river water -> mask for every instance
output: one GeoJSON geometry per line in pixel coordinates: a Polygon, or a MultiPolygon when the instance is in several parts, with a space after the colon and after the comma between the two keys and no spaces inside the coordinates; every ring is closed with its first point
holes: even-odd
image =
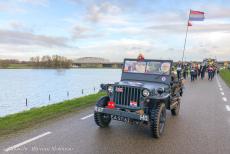
{"type": "Polygon", "coordinates": [[[10,114],[30,109],[30,108],[43,106],[59,102],[65,100],[78,97],[89,94],[97,92],[100,88],[100,83],[109,83],[114,82],[120,80],[121,73],[121,69],[62,69],[58,70],[54,69],[0,69],[0,117],[10,114]],[[26,98],[27,100],[27,107],[26,104],[26,98]],[[83,94],[81,93],[83,88],[83,94]],[[48,99],[50,94],[50,100],[48,99]]]}

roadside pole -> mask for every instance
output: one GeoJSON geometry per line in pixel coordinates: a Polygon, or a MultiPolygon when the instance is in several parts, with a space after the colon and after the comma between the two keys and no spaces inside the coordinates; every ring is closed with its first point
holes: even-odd
{"type": "Polygon", "coordinates": [[[188,32],[189,22],[190,12],[192,11],[189,11],[189,14],[187,22],[186,33],[185,37],[183,51],[182,60],[182,64],[183,66],[184,56],[186,47],[187,37],[188,32]]]}

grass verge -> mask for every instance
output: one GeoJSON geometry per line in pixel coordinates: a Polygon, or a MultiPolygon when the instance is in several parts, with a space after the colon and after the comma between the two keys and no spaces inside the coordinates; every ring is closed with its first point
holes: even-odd
{"type": "Polygon", "coordinates": [[[220,75],[222,78],[230,88],[230,70],[228,69],[223,69],[220,71],[220,75]]]}
{"type": "Polygon", "coordinates": [[[13,133],[19,130],[21,130],[27,128],[44,121],[57,117],[59,117],[65,114],[76,111],[79,107],[85,107],[94,104],[101,97],[105,95],[104,93],[96,93],[98,94],[94,94],[70,100],[69,100],[55,104],[50,105],[38,108],[34,108],[27,111],[22,112],[10,115],[0,118],[0,136],[1,136],[13,133]]]}

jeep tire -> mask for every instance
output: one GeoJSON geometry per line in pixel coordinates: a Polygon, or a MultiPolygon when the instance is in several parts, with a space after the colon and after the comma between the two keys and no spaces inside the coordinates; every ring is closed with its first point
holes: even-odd
{"type": "Polygon", "coordinates": [[[163,133],[165,125],[166,119],[166,108],[164,103],[160,103],[158,104],[157,104],[156,108],[153,108],[151,112],[150,121],[150,125],[151,133],[152,137],[157,138],[161,137],[161,136],[163,133]]]}
{"type": "MultiPolygon", "coordinates": [[[[106,127],[108,127],[111,121],[111,115],[103,113],[97,112],[95,110],[94,115],[94,117],[95,123],[99,126],[103,128],[106,127]]],[[[96,104],[97,107],[105,107],[107,103],[109,100],[109,98],[107,97],[102,97],[96,104]]]]}
{"type": "Polygon", "coordinates": [[[171,110],[171,114],[174,116],[177,116],[179,114],[180,106],[180,100],[178,100],[178,103],[176,107],[171,110]]]}

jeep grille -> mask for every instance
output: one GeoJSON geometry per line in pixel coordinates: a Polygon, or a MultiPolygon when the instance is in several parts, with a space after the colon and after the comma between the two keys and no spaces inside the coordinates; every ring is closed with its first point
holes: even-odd
{"type": "Polygon", "coordinates": [[[130,106],[130,102],[132,101],[137,102],[137,107],[139,107],[140,103],[141,92],[141,88],[125,86],[115,86],[114,89],[114,102],[119,105],[130,106]]]}

